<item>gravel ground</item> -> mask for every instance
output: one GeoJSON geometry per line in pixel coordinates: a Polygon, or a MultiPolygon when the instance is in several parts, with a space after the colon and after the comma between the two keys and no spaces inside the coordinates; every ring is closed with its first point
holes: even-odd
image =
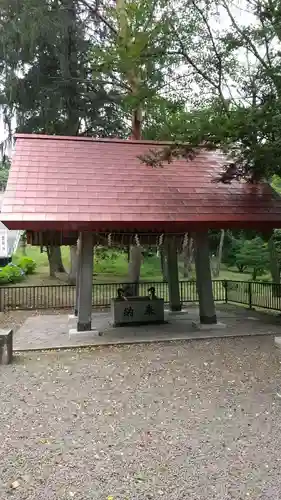
{"type": "Polygon", "coordinates": [[[230,499],[275,500],[281,498],[281,400],[275,395],[280,379],[280,361],[271,337],[243,338],[89,349],[70,351],[26,354],[16,357],[14,365],[1,368],[0,429],[0,499],[61,500],[72,498],[76,500],[106,500],[112,496],[115,500],[159,499],[172,500],[226,500],[230,499]]]}

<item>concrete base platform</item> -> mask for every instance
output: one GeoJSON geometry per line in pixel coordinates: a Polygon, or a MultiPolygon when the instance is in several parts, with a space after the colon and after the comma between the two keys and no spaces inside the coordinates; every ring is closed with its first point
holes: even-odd
{"type": "Polygon", "coordinates": [[[277,348],[281,349],[281,336],[276,336],[274,339],[274,343],[277,348]]]}
{"type": "MultiPolygon", "coordinates": [[[[203,340],[232,337],[241,337],[241,334],[231,331],[224,331],[223,335],[219,329],[215,330],[203,331],[193,329],[193,332],[168,332],[153,332],[152,336],[150,332],[140,332],[136,335],[135,332],[126,335],[122,332],[115,332],[115,336],[110,332],[103,333],[101,336],[97,334],[93,334],[93,331],[87,333],[86,338],[83,331],[80,336],[76,334],[68,337],[68,341],[64,340],[63,344],[50,339],[47,345],[43,342],[31,345],[25,345],[17,346],[16,351],[28,351],[62,349],[66,349],[104,346],[117,345],[146,344],[157,342],[185,341],[198,340],[203,340]]],[[[242,336],[250,336],[254,333],[247,332],[242,334],[242,336]]],[[[265,335],[265,333],[258,332],[254,335],[265,335]]]]}
{"type": "Polygon", "coordinates": [[[192,327],[195,329],[203,331],[212,331],[224,329],[226,328],[226,324],[224,323],[218,322],[214,324],[203,324],[199,322],[201,321],[193,321],[192,323],[192,327]]]}
{"type": "Polygon", "coordinates": [[[279,336],[281,343],[281,330],[280,319],[271,315],[252,314],[250,320],[246,311],[240,308],[228,307],[218,311],[218,325],[207,325],[207,329],[198,328],[199,309],[190,307],[187,313],[174,316],[165,315],[168,322],[162,325],[132,326],[114,328],[111,324],[111,316],[109,312],[94,312],[92,318],[92,330],[88,332],[77,332],[77,323],[68,320],[68,314],[54,315],[31,315],[14,335],[14,351],[44,350],[51,349],[64,349],[82,347],[110,345],[135,344],[158,342],[163,342],[204,339],[265,335],[279,336]],[[193,327],[192,322],[197,324],[197,328],[193,327]],[[100,331],[103,336],[98,336],[100,331]],[[255,317],[259,318],[258,322],[255,317]]]}

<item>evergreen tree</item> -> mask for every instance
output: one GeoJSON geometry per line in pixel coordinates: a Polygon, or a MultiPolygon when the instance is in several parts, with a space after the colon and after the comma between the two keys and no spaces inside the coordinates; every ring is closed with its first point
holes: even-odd
{"type": "Polygon", "coordinates": [[[0,57],[1,61],[2,107],[6,122],[10,125],[12,116],[16,116],[16,130],[22,132],[42,132],[50,134],[71,135],[81,134],[101,136],[124,135],[125,125],[119,116],[118,104],[119,94],[113,89],[108,89],[98,75],[94,75],[91,68],[94,41],[89,37],[87,23],[83,19],[79,5],[75,0],[30,0],[23,2],[15,2],[12,9],[10,1],[3,0],[1,4],[2,24],[0,57]]]}
{"type": "MultiPolygon", "coordinates": [[[[2,0],[1,7],[2,28],[0,32],[1,44],[0,54],[1,68],[1,105],[3,117],[10,133],[12,132],[12,121],[16,120],[16,132],[31,132],[64,135],[93,135],[97,136],[124,135],[127,125],[120,117],[118,105],[119,95],[113,88],[108,89],[98,75],[94,76],[91,67],[93,52],[93,40],[89,38],[87,24],[83,17],[79,4],[74,0],[29,0],[22,2],[2,0]]],[[[54,275],[56,271],[64,271],[60,249],[48,247],[47,252],[50,265],[50,275],[54,275]]],[[[72,258],[70,274],[70,281],[74,282],[76,264],[72,261],[76,254],[72,251],[72,258]]],[[[101,33],[99,33],[99,44],[101,40],[101,33]]]]}

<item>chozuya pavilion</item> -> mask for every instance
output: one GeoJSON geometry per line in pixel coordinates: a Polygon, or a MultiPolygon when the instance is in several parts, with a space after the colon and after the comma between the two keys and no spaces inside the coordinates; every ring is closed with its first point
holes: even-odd
{"type": "Polygon", "coordinates": [[[2,205],[1,220],[10,230],[27,230],[30,243],[34,245],[64,245],[75,244],[79,238],[79,258],[77,288],[78,331],[91,330],[93,255],[94,246],[108,241],[112,244],[163,244],[167,253],[170,310],[176,311],[181,309],[178,275],[177,249],[182,243],[185,233],[193,233],[196,249],[196,271],[201,325],[216,325],[217,321],[212,291],[208,241],[208,228],[244,228],[249,227],[267,231],[281,226],[281,198],[266,184],[251,184],[235,182],[228,184],[211,182],[222,170],[223,158],[220,154],[203,150],[191,161],[175,160],[155,169],[140,159],[153,151],[163,148],[164,144],[144,141],[18,134],[8,182],[2,205]]]}

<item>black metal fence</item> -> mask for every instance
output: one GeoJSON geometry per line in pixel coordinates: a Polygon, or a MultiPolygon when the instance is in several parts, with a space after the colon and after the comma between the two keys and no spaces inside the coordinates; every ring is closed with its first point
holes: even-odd
{"type": "Polygon", "coordinates": [[[225,297],[225,302],[242,304],[246,305],[250,308],[255,307],[276,310],[281,310],[281,285],[279,284],[263,282],[253,282],[231,281],[225,281],[225,288],[226,292],[225,297]]]}
{"type": "MultiPolygon", "coordinates": [[[[67,285],[45,285],[41,286],[8,286],[0,288],[0,311],[16,310],[41,309],[51,309],[74,308],[75,304],[75,286],[67,285]]],[[[257,307],[277,310],[281,310],[281,285],[271,283],[251,282],[234,281],[226,280],[213,280],[213,291],[215,302],[236,303],[245,305],[249,307],[257,307]]],[[[116,297],[118,288],[124,288],[127,283],[95,283],[93,286],[93,307],[100,308],[108,308],[112,297],[116,297]]],[[[192,303],[196,303],[198,300],[197,290],[195,281],[180,281],[180,294],[182,304],[192,303]]],[[[148,295],[148,289],[154,286],[156,295],[164,298],[165,303],[168,303],[168,282],[143,282],[139,284],[139,295],[148,295]]]]}

